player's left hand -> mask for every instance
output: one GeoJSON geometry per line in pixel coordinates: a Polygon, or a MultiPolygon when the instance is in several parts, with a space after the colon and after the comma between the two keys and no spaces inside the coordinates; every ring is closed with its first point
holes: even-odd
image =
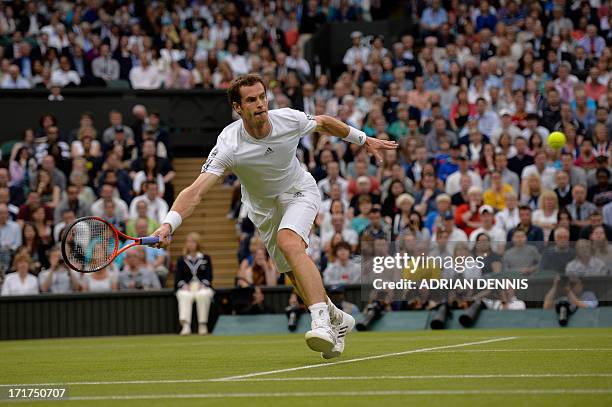
{"type": "Polygon", "coordinates": [[[378,164],[382,164],[384,161],[383,156],[381,152],[383,150],[393,150],[398,148],[397,142],[393,141],[386,140],[382,140],[372,137],[367,137],[365,143],[366,151],[370,154],[374,155],[378,164]]]}

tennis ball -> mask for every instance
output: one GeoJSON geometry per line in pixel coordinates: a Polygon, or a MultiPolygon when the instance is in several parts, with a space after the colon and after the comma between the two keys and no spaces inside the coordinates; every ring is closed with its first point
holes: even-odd
{"type": "Polygon", "coordinates": [[[556,131],[551,133],[550,133],[548,137],[547,142],[549,146],[555,149],[561,149],[566,143],[566,137],[563,132],[556,131]]]}

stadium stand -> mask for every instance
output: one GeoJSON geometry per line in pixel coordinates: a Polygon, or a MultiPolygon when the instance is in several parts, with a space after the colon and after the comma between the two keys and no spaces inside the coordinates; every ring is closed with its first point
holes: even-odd
{"type": "MultiPolygon", "coordinates": [[[[385,154],[383,166],[377,167],[361,147],[347,144],[332,135],[312,134],[301,141],[297,157],[317,181],[324,201],[307,249],[328,282],[354,284],[359,278],[356,268],[363,239],[425,240],[450,242],[440,250],[455,256],[476,250],[495,254],[486,273],[517,271],[527,276],[541,265],[524,240],[553,248],[553,242],[581,240],[575,252],[567,253],[567,268],[556,271],[577,278],[612,274],[612,187],[610,183],[612,115],[612,3],[596,1],[370,1],[200,1],[169,2],[111,1],[10,1],[0,3],[0,89],[47,89],[49,102],[62,103],[64,87],[92,87],[112,89],[225,89],[238,74],[258,72],[267,84],[270,109],[289,107],[314,115],[328,114],[364,131],[369,136],[399,141],[400,150],[385,154]],[[413,21],[402,33],[391,39],[363,30],[350,32],[339,73],[305,53],[306,44],[327,24],[383,20],[397,14],[413,21]],[[562,149],[551,149],[546,140],[552,131],[562,131],[568,140],[562,149]],[[488,239],[498,249],[484,250],[474,242],[488,239]]],[[[111,110],[105,118],[85,112],[78,123],[60,123],[51,115],[34,117],[17,142],[3,145],[0,178],[0,275],[4,275],[2,295],[148,289],[174,285],[174,265],[189,232],[202,232],[203,247],[214,265],[213,287],[285,285],[283,277],[275,271],[240,202],[240,188],[232,173],[178,233],[172,258],[158,249],[134,250],[102,272],[83,276],[67,271],[55,249],[63,228],[75,218],[91,213],[102,216],[129,233],[154,230],[172,202],[173,192],[186,186],[204,160],[172,158],[172,139],[158,113],[141,106],[134,108],[135,121],[111,110]]],[[[386,310],[430,308],[435,299],[384,303],[386,310]]],[[[584,291],[569,297],[580,307],[597,307],[593,292],[584,291]]],[[[495,303],[498,308],[520,309],[526,305],[513,296],[495,303]]],[[[452,278],[455,270],[439,270],[452,278]]]]}

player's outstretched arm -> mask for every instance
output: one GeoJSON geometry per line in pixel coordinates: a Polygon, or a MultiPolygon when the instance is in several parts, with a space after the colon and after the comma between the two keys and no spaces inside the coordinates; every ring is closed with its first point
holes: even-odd
{"type": "Polygon", "coordinates": [[[398,148],[398,144],[394,141],[382,140],[372,137],[367,137],[365,133],[344,123],[341,121],[326,115],[320,115],[313,118],[317,121],[317,125],[314,131],[324,132],[336,136],[342,137],[347,141],[356,144],[365,145],[367,152],[375,156],[376,160],[380,165],[383,161],[382,150],[390,150],[398,148]]]}
{"type": "Polygon", "coordinates": [[[220,177],[212,173],[204,172],[189,186],[180,192],[173,204],[171,209],[159,228],[152,235],[160,237],[160,244],[164,245],[169,243],[169,236],[174,233],[183,220],[191,215],[196,207],[201,201],[206,194],[218,181],[220,177]]]}

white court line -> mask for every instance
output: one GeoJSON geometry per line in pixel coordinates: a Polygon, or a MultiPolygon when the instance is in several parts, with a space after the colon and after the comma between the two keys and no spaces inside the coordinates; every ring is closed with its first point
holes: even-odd
{"type": "Polygon", "coordinates": [[[133,400],[156,399],[200,399],[223,398],[269,398],[292,397],[352,397],[375,396],[442,395],[512,395],[516,394],[521,395],[527,394],[536,395],[567,394],[612,394],[612,388],[603,388],[599,389],[486,389],[464,390],[394,390],[372,391],[359,391],[351,392],[347,391],[329,392],[280,392],[258,393],[212,393],[190,394],[161,394],[155,395],[151,394],[137,395],[113,396],[93,396],[71,397],[65,401],[88,401],[111,400],[133,400]]]}
{"type": "Polygon", "coordinates": [[[399,375],[391,376],[387,375],[375,376],[356,376],[302,377],[266,378],[255,378],[237,379],[229,380],[229,382],[256,382],[297,381],[323,381],[344,380],[348,381],[359,380],[366,380],[370,381],[383,380],[421,380],[444,379],[478,379],[501,378],[565,378],[588,377],[612,377],[612,373],[579,373],[577,374],[468,374],[446,375],[399,375]]]}
{"type": "Polygon", "coordinates": [[[532,348],[528,349],[466,349],[450,351],[444,350],[433,350],[429,353],[468,353],[491,352],[545,352],[572,351],[583,352],[581,351],[590,352],[607,352],[612,351],[612,348],[532,348]]]}
{"type": "Polygon", "coordinates": [[[298,367],[260,372],[214,379],[211,381],[225,381],[252,377],[266,375],[309,369],[332,366],[337,365],[384,358],[431,351],[435,350],[461,347],[491,343],[512,340],[518,337],[501,337],[487,340],[450,345],[428,348],[413,349],[411,350],[378,355],[350,359],[327,363],[323,363],[312,365],[307,365],[298,367]]]}
{"type": "Polygon", "coordinates": [[[482,341],[472,342],[428,348],[414,349],[406,351],[379,355],[350,359],[327,363],[322,363],[318,364],[264,372],[260,372],[244,375],[227,377],[214,379],[172,380],[142,381],[144,380],[132,381],[100,381],[57,383],[50,383],[0,384],[0,387],[23,386],[82,385],[92,385],[113,384],[117,385],[124,384],[134,384],[191,383],[214,382],[220,382],[257,376],[321,367],[383,358],[393,356],[432,351],[440,349],[445,349],[484,344],[516,339],[519,337],[502,337],[482,341]]]}
{"type": "Polygon", "coordinates": [[[121,385],[144,384],[183,384],[216,382],[220,383],[225,382],[254,382],[277,381],[303,381],[356,380],[398,380],[413,379],[417,380],[421,379],[425,380],[442,379],[465,379],[508,378],[553,378],[576,377],[612,377],[612,373],[588,373],[554,374],[545,373],[541,374],[468,374],[446,375],[404,375],[390,376],[386,375],[380,376],[340,376],[318,377],[296,377],[274,378],[252,378],[224,380],[216,379],[187,379],[165,380],[146,380],[124,381],[71,382],[59,383],[15,384],[0,384],[0,387],[16,387],[31,386],[35,387],[48,386],[91,385],[121,385]]]}

